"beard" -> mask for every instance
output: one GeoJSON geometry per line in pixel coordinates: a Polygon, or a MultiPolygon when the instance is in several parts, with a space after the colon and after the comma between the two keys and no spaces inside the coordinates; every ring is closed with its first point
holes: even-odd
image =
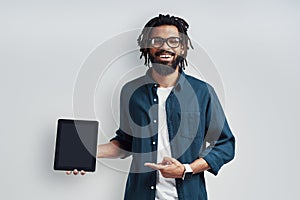
{"type": "Polygon", "coordinates": [[[150,62],[151,60],[152,67],[157,73],[163,76],[166,76],[171,74],[174,73],[178,66],[178,65],[183,59],[184,58],[179,55],[177,55],[174,53],[163,50],[156,53],[155,52],[155,56],[149,54],[150,62]],[[168,62],[169,61],[162,61],[155,58],[157,57],[166,52],[167,52],[173,56],[174,57],[172,61],[168,62]]]}

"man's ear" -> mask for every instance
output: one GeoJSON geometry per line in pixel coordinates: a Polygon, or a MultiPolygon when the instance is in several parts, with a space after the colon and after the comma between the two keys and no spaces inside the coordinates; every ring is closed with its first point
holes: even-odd
{"type": "Polygon", "coordinates": [[[184,53],[184,47],[185,46],[181,45],[181,49],[180,54],[183,55],[184,53]]]}
{"type": "Polygon", "coordinates": [[[183,48],[182,48],[180,52],[181,55],[184,55],[185,52],[183,48]]]}

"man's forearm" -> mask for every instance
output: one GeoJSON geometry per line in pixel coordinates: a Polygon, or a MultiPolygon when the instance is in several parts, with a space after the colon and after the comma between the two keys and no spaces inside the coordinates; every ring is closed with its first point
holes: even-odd
{"type": "Polygon", "coordinates": [[[98,145],[97,150],[97,158],[116,158],[125,157],[126,154],[125,151],[120,148],[120,145],[118,141],[114,140],[106,144],[104,144],[98,145]]]}
{"type": "Polygon", "coordinates": [[[196,160],[192,163],[190,165],[193,171],[193,175],[194,174],[210,169],[210,167],[206,161],[202,158],[200,158],[196,160]]]}

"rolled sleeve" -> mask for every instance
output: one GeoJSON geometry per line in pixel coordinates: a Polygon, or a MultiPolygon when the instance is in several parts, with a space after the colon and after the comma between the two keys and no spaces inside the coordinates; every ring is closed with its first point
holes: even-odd
{"type": "Polygon", "coordinates": [[[126,151],[131,152],[132,150],[132,136],[129,135],[124,132],[120,129],[119,128],[116,132],[116,136],[109,141],[111,141],[115,140],[119,142],[120,145],[120,149],[121,148],[126,151]]]}
{"type": "Polygon", "coordinates": [[[116,132],[116,136],[109,141],[111,141],[115,140],[119,142],[121,148],[126,151],[131,152],[132,148],[132,142],[133,138],[131,134],[130,136],[131,131],[130,124],[130,117],[128,109],[129,96],[130,92],[129,93],[128,88],[126,85],[122,88],[120,96],[120,125],[119,129],[116,132]]]}
{"type": "Polygon", "coordinates": [[[207,122],[206,123],[206,130],[205,143],[208,141],[209,145],[199,156],[206,160],[211,169],[207,170],[216,176],[223,165],[227,163],[234,158],[235,150],[235,139],[230,129],[224,113],[216,94],[212,88],[210,88],[210,92],[211,98],[208,105],[206,115],[207,122]]]}

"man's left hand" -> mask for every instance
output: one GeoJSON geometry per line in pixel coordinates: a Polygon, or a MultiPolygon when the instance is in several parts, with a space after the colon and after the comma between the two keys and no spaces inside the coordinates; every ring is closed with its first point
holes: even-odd
{"type": "Polygon", "coordinates": [[[174,158],[166,157],[165,156],[162,162],[157,164],[155,163],[145,163],[145,166],[149,167],[153,169],[158,170],[160,171],[163,177],[168,178],[182,178],[184,171],[185,170],[184,165],[174,158]]]}

